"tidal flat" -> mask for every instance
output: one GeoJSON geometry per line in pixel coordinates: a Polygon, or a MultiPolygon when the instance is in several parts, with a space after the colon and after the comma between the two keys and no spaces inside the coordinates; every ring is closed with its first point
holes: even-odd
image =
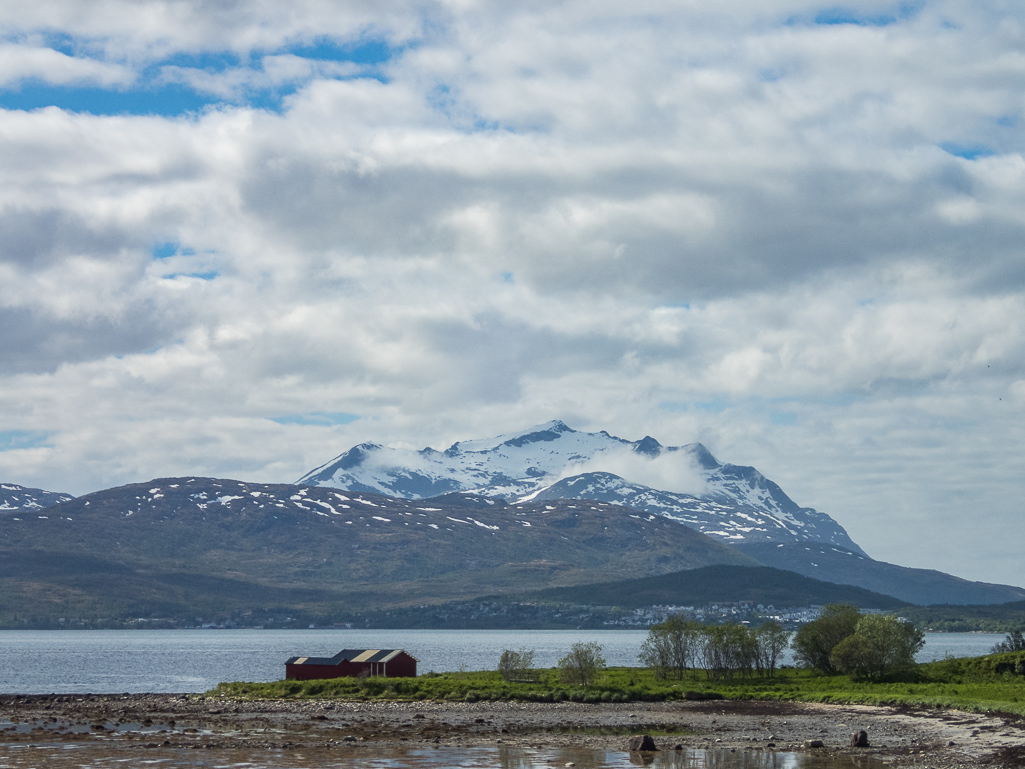
{"type": "Polygon", "coordinates": [[[1025,721],[1017,716],[969,713],[951,710],[765,701],[578,703],[290,700],[246,701],[198,695],[0,695],[0,765],[3,769],[126,766],[304,769],[308,767],[496,767],[522,769],[538,766],[612,767],[642,765],[660,767],[762,767],[766,769],[836,769],[840,767],[932,767],[940,769],[1025,766],[1025,721]],[[659,751],[652,753],[627,753],[630,735],[651,734],[659,751]],[[866,730],[870,747],[850,748],[851,732],[866,730]]]}

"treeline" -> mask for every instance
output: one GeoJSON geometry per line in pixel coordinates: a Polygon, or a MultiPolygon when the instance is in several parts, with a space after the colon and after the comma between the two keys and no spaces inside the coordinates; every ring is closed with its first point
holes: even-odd
{"type": "MultiPolygon", "coordinates": [[[[739,624],[707,625],[675,616],[651,627],[638,656],[639,661],[652,672],[657,680],[693,678],[702,674],[709,679],[732,679],[736,677],[774,677],[786,650],[792,647],[798,666],[814,669],[827,676],[846,674],[853,680],[878,681],[907,675],[916,668],[915,656],[924,644],[924,633],[914,625],[893,615],[862,614],[858,607],[848,604],[829,604],[819,618],[802,626],[793,637],[777,622],[769,622],[757,627],[739,624]]],[[[558,662],[562,682],[588,685],[606,667],[599,644],[573,644],[569,654],[558,662]]],[[[498,670],[507,682],[531,682],[539,679],[533,668],[534,651],[523,649],[503,651],[498,670]]],[[[1019,633],[1011,635],[993,651],[1013,651],[1025,645],[1025,641],[1019,633]]]]}
{"type": "Polygon", "coordinates": [[[737,675],[762,675],[772,677],[789,643],[789,635],[777,622],[768,622],[756,628],[741,624],[707,625],[677,617],[671,617],[664,622],[651,627],[648,636],[642,644],[639,661],[652,670],[658,680],[673,677],[682,680],[687,671],[702,668],[709,678],[732,678],[737,675]]]}

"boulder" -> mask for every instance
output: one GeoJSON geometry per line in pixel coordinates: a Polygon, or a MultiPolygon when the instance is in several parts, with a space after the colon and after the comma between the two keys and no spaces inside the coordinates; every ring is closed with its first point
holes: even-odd
{"type": "Polygon", "coordinates": [[[804,747],[809,748],[820,748],[824,747],[824,741],[817,739],[813,739],[809,740],[805,740],[804,747]]]}
{"type": "Polygon", "coordinates": [[[648,735],[635,735],[630,738],[628,749],[630,752],[645,751],[654,751],[658,750],[652,737],[648,735]]]}
{"type": "Polygon", "coordinates": [[[868,733],[864,730],[859,731],[851,734],[850,745],[853,748],[862,748],[869,747],[868,733]]]}

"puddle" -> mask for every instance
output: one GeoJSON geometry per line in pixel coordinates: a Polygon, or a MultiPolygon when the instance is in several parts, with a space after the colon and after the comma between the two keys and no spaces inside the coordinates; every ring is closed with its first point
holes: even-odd
{"type": "Polygon", "coordinates": [[[777,752],[686,749],[646,754],[570,748],[547,750],[508,747],[388,749],[369,747],[279,750],[259,749],[216,749],[206,750],[133,747],[129,749],[97,745],[41,743],[34,745],[0,745],[0,769],[81,769],[131,767],[214,769],[407,769],[546,769],[571,765],[579,769],[624,769],[641,766],[653,769],[883,769],[887,764],[876,758],[777,752]]]}

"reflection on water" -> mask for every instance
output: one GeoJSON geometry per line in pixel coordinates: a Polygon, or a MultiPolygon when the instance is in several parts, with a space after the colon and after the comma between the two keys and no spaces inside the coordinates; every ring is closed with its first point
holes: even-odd
{"type": "Polygon", "coordinates": [[[507,747],[410,749],[362,748],[271,750],[195,749],[125,748],[94,745],[67,745],[48,743],[36,745],[0,745],[0,769],[27,769],[45,766],[49,769],[90,769],[130,767],[213,769],[402,769],[532,769],[572,765],[580,769],[614,769],[642,766],[654,769],[882,769],[886,764],[877,758],[840,756],[830,754],[686,749],[644,753],[565,748],[546,750],[507,747]]]}

